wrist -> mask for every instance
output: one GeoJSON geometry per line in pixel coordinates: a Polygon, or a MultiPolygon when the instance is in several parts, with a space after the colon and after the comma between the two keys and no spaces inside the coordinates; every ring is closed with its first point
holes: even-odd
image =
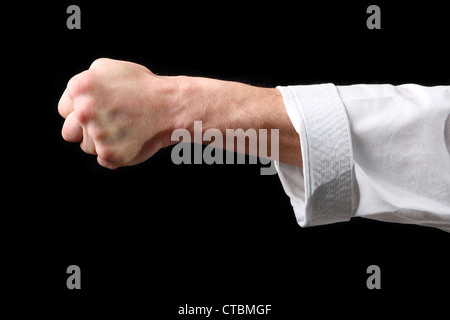
{"type": "Polygon", "coordinates": [[[207,98],[206,97],[208,90],[203,82],[200,78],[185,76],[177,76],[172,78],[177,91],[176,98],[172,105],[176,108],[176,113],[173,118],[173,130],[180,129],[188,130],[192,137],[193,136],[194,130],[194,121],[201,121],[205,118],[204,114],[206,111],[207,98]]]}
{"type": "MultiPolygon", "coordinates": [[[[231,115],[231,107],[225,92],[227,82],[208,78],[196,77],[190,77],[183,76],[176,77],[177,85],[179,91],[178,100],[178,112],[175,123],[176,128],[180,128],[188,130],[192,137],[194,134],[194,121],[202,121],[202,134],[207,130],[211,128],[215,128],[222,131],[224,123],[231,115]]],[[[236,95],[232,91],[227,95],[236,95]]]]}

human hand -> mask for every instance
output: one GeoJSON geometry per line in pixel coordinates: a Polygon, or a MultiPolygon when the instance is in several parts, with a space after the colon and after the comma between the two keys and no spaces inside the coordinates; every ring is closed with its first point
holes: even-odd
{"type": "Polygon", "coordinates": [[[175,117],[177,102],[177,86],[174,78],[157,76],[143,66],[130,62],[107,59],[98,59],[93,62],[89,69],[75,76],[68,82],[67,87],[59,101],[58,110],[60,114],[65,120],[62,130],[62,137],[69,142],[79,142],[83,151],[89,154],[97,155],[98,164],[110,169],[138,164],[148,159],[161,148],[171,144],[170,135],[173,130],[171,123],[175,117]]]}

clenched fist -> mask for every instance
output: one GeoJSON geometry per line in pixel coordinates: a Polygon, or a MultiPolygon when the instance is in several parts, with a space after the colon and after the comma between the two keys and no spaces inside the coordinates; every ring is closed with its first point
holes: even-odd
{"type": "Polygon", "coordinates": [[[59,112],[65,120],[62,130],[62,135],[65,140],[71,142],[81,142],[81,149],[87,153],[96,155],[100,165],[110,169],[137,164],[146,160],[161,148],[170,144],[170,134],[173,130],[173,124],[177,114],[177,105],[178,89],[176,77],[161,77],[154,74],[143,66],[129,62],[106,59],[98,59],[92,63],[89,69],[73,77],[68,83],[58,105],[59,112]]]}

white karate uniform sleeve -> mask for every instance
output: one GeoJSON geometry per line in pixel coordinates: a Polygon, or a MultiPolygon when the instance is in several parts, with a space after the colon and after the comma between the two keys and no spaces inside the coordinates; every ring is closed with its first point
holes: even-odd
{"type": "Polygon", "coordinates": [[[435,227],[450,232],[450,86],[427,87],[411,84],[397,86],[389,85],[366,85],[336,86],[331,84],[277,87],[281,91],[287,112],[300,140],[303,167],[298,167],[275,161],[279,177],[286,193],[290,198],[298,223],[303,227],[347,221],[354,216],[369,218],[390,222],[407,223],[435,227]]]}

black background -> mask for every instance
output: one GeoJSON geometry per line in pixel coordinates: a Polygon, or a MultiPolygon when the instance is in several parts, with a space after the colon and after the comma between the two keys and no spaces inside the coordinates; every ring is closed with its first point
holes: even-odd
{"type": "Polygon", "coordinates": [[[142,1],[107,2],[63,1],[56,4],[20,3],[4,9],[4,68],[10,72],[3,96],[13,98],[5,106],[3,173],[5,187],[3,217],[4,282],[12,285],[4,288],[18,315],[30,312],[60,319],[93,315],[104,317],[121,315],[135,319],[136,315],[159,319],[197,318],[177,315],[178,307],[186,305],[220,307],[225,304],[272,304],[272,312],[267,316],[228,316],[222,318],[287,319],[303,317],[310,312],[320,316],[349,316],[356,317],[415,314],[422,311],[445,315],[450,283],[449,235],[440,230],[410,225],[391,224],[356,218],[346,223],[302,229],[297,225],[290,203],[277,176],[259,176],[260,165],[173,165],[169,148],[162,150],[144,164],[111,172],[98,166],[94,157],[83,154],[78,145],[66,143],[59,134],[64,120],[57,114],[57,103],[69,78],[87,68],[95,58],[108,57],[141,63],[157,74],[204,76],[268,86],[331,82],[342,85],[356,83],[417,83],[425,85],[450,84],[449,48],[450,20],[443,6],[431,1],[421,3],[376,1],[260,2],[164,2],[142,1]],[[81,267],[81,290],[68,290],[66,268],[73,263],[81,267]],[[66,9],[72,3],[81,7],[81,30],[68,30],[66,9]],[[368,30],[366,9],[372,3],[381,7],[381,30],[368,30]],[[381,268],[381,290],[368,290],[366,268],[373,263],[381,268]]]}

